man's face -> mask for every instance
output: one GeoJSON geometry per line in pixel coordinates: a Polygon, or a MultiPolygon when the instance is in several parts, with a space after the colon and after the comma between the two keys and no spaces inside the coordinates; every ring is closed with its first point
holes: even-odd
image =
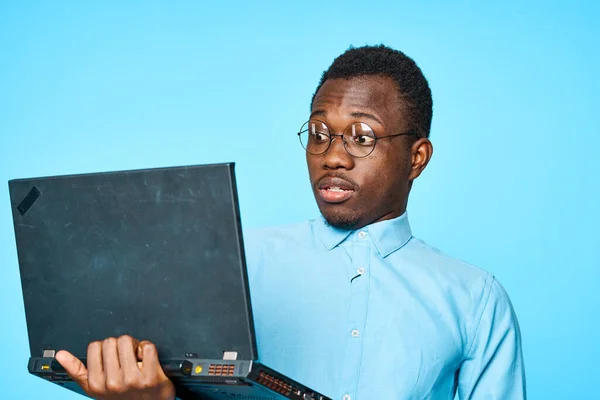
{"type": "MultiPolygon", "coordinates": [[[[330,225],[346,229],[357,229],[371,223],[400,216],[405,212],[411,182],[425,166],[429,158],[415,170],[415,161],[419,162],[419,142],[430,142],[425,138],[412,145],[415,136],[399,136],[377,140],[374,151],[365,158],[356,158],[347,153],[340,137],[335,139],[326,153],[319,155],[307,154],[307,161],[312,188],[320,211],[330,225]]],[[[376,76],[367,76],[348,79],[333,79],[325,81],[316,95],[312,106],[311,119],[325,123],[332,134],[341,134],[350,123],[360,122],[367,123],[378,137],[409,131],[412,127],[402,114],[402,105],[398,95],[397,85],[391,78],[376,76]]]]}

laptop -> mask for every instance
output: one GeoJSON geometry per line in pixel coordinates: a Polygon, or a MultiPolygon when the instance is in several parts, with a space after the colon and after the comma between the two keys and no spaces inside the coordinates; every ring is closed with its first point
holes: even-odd
{"type": "Polygon", "coordinates": [[[10,180],[9,186],[30,349],[28,372],[73,391],[84,394],[53,357],[58,350],[66,349],[85,362],[88,343],[126,334],[156,343],[163,370],[174,381],[179,399],[323,400],[327,397],[259,362],[245,261],[234,163],[215,164],[10,180]]]}

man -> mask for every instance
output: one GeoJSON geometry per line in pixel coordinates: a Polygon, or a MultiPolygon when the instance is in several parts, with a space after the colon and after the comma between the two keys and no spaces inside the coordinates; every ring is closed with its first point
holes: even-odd
{"type": "MultiPolygon", "coordinates": [[[[260,230],[245,237],[259,355],[266,364],[335,399],[452,399],[457,392],[461,399],[525,399],[525,381],[519,326],[506,292],[491,274],[450,258],[412,236],[406,211],[411,184],[424,170],[433,154],[429,137],[432,114],[431,94],[427,81],[415,63],[404,54],[384,46],[370,46],[347,50],[325,71],[312,100],[310,120],[302,126],[299,136],[306,153],[311,183],[322,218],[300,224],[260,230]]],[[[90,344],[87,369],[67,352],[57,353],[57,358],[90,395],[105,399],[173,399],[173,386],[161,371],[153,345],[124,337],[90,344]]]]}

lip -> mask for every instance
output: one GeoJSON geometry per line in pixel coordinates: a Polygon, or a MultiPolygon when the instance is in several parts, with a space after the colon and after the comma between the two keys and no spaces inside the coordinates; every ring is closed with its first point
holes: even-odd
{"type": "Polygon", "coordinates": [[[334,204],[341,203],[348,200],[355,192],[355,186],[345,179],[338,177],[326,176],[319,180],[316,186],[316,192],[321,200],[327,203],[334,204]]]}

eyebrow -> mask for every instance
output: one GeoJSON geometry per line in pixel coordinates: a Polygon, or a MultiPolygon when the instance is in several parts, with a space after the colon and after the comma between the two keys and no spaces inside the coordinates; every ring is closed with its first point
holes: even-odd
{"type": "Polygon", "coordinates": [[[378,118],[371,114],[362,112],[355,112],[351,113],[351,116],[355,118],[364,118],[372,120],[377,122],[381,125],[384,125],[378,118]]]}
{"type": "MultiPolygon", "coordinates": [[[[371,114],[363,112],[354,112],[350,114],[353,118],[363,118],[375,121],[381,125],[385,125],[377,117],[371,114]]],[[[319,109],[314,111],[310,114],[310,118],[312,118],[318,116],[326,116],[326,111],[321,109],[319,109]]]]}
{"type": "Polygon", "coordinates": [[[315,110],[310,114],[310,118],[312,118],[316,116],[325,116],[326,114],[327,113],[323,110],[315,110]]]}

